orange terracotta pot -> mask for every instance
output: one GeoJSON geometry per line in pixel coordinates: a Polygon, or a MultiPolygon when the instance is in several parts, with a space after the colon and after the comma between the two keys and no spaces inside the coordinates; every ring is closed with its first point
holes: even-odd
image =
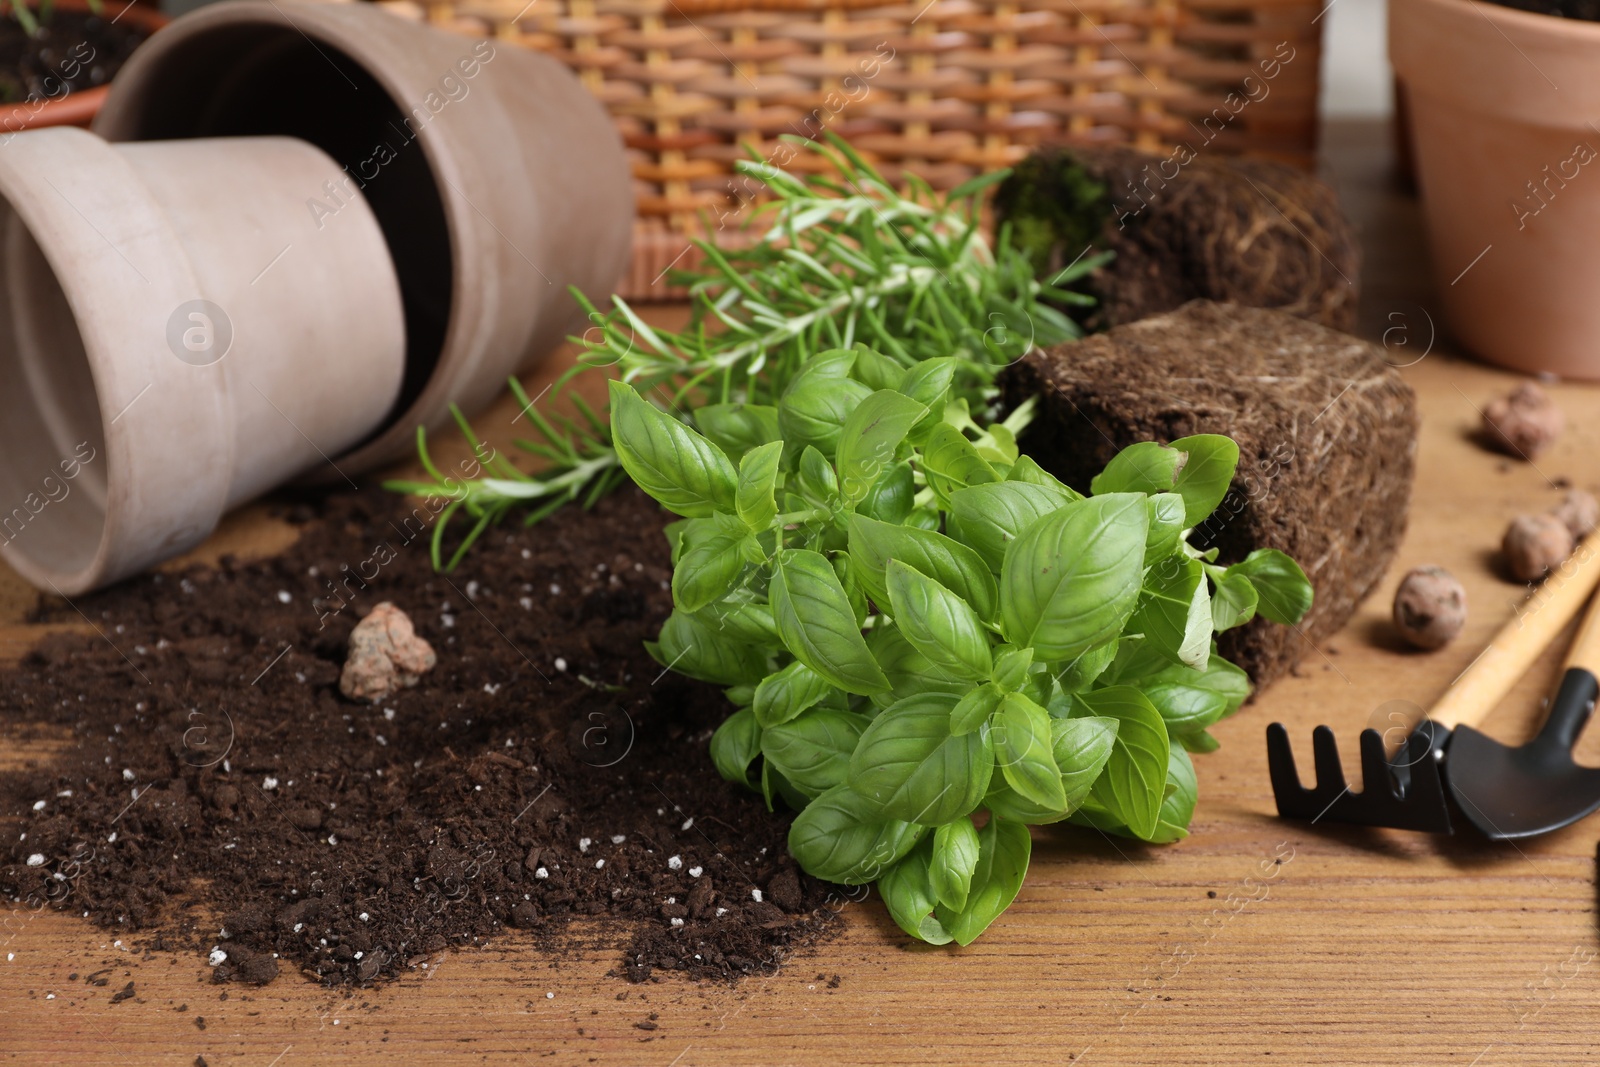
{"type": "Polygon", "coordinates": [[[1594,286],[1600,274],[1600,146],[1600,24],[1532,14],[1474,0],[1391,0],[1389,22],[1390,58],[1405,86],[1417,172],[1439,294],[1450,330],[1477,356],[1512,369],[1600,381],[1600,305],[1594,286]]]}
{"type": "MultiPolygon", "coordinates": [[[[0,106],[0,135],[19,132],[23,130],[60,126],[88,127],[101,108],[109,92],[109,84],[76,91],[66,91],[62,95],[0,106]]],[[[151,35],[169,23],[169,19],[154,8],[105,0],[100,7],[105,16],[121,25],[129,25],[151,35]]],[[[90,8],[86,0],[55,0],[55,9],[86,13],[90,8]]]]}

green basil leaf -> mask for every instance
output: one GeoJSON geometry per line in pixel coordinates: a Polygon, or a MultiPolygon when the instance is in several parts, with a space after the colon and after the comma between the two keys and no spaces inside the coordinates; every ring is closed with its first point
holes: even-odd
{"type": "Polygon", "coordinates": [[[758,720],[764,728],[770,728],[789,721],[827,696],[832,689],[827,680],[800,661],[796,661],[764,678],[755,689],[753,710],[758,720]]]}
{"type": "Polygon", "coordinates": [[[733,535],[719,531],[698,540],[684,551],[672,573],[672,591],[675,604],[679,610],[692,613],[728,594],[747,563],[741,547],[749,535],[733,535]]]}
{"type": "Polygon", "coordinates": [[[873,599],[882,607],[887,604],[886,568],[891,559],[899,561],[941,584],[961,598],[983,619],[993,618],[998,608],[998,587],[986,563],[976,552],[952,538],[935,532],[879,521],[859,514],[851,516],[849,532],[849,550],[851,557],[861,568],[861,577],[873,599]]]}
{"type": "Polygon", "coordinates": [[[1036,461],[1029,456],[1024,455],[1019,457],[1011,467],[1007,475],[1006,481],[1035,485],[1053,490],[1066,502],[1083,498],[1083,494],[1077,492],[1039,466],[1036,461]]]}
{"type": "Polygon", "coordinates": [[[710,753],[714,764],[724,779],[743,785],[753,790],[758,788],[749,776],[749,767],[761,753],[762,729],[750,709],[741,709],[723,722],[713,734],[710,743],[710,753]]]}
{"type": "Polygon", "coordinates": [[[823,792],[797,815],[788,832],[789,853],[813,876],[841,884],[864,884],[876,880],[915,846],[927,830],[909,823],[883,819],[873,811],[867,801],[845,784],[823,792]]]}
{"type": "Polygon", "coordinates": [[[1238,709],[1249,696],[1251,689],[1249,678],[1243,670],[1219,656],[1212,656],[1203,671],[1177,665],[1169,666],[1142,679],[1138,687],[1155,707],[1166,724],[1169,734],[1180,735],[1204,730],[1238,709]]]}
{"type": "Polygon", "coordinates": [[[1145,838],[1154,833],[1164,793],[1170,746],[1161,715],[1143,693],[1130,686],[1115,686],[1075,695],[1074,700],[1092,715],[1117,719],[1118,727],[1111,756],[1091,789],[1090,798],[1130,828],[1136,836],[1145,838]]]}
{"type": "Polygon", "coordinates": [[[993,771],[994,755],[987,730],[956,736],[950,734],[950,715],[956,701],[943,694],[921,694],[895,703],[883,711],[865,730],[850,760],[849,783],[867,801],[869,809],[887,818],[933,826],[969,813],[981,802],[993,771]]]}
{"type": "Polygon", "coordinates": [[[937,414],[949,394],[959,362],[954,357],[936,357],[919,362],[906,370],[896,388],[902,393],[930,409],[930,413],[937,414]]]}
{"type": "Polygon", "coordinates": [[[1205,730],[1201,730],[1190,734],[1179,735],[1174,738],[1188,751],[1192,753],[1204,754],[1213,752],[1220,748],[1220,743],[1215,737],[1205,730]]]}
{"type": "Polygon", "coordinates": [[[1012,693],[1004,696],[993,724],[995,755],[1007,784],[1021,796],[1047,809],[1065,811],[1066,801],[1059,768],[1056,764],[1051,750],[1052,734],[1049,715],[1044,709],[1020,693],[1012,693]]]}
{"type": "Polygon", "coordinates": [[[834,709],[813,707],[797,717],[762,731],[760,741],[761,753],[795,788],[809,798],[814,798],[834,787],[847,782],[850,756],[869,720],[858,714],[834,709]]]}
{"type": "Polygon", "coordinates": [[[923,405],[898,392],[884,389],[870,395],[848,415],[840,432],[836,454],[839,482],[845,505],[852,506],[859,502],[880,477],[894,462],[896,454],[911,428],[928,410],[923,405]]]}
{"type": "Polygon", "coordinates": [[[658,662],[680,674],[725,686],[759,682],[767,673],[766,654],[760,649],[730,638],[729,634],[713,631],[701,618],[675,610],[664,624],[653,646],[648,646],[658,662]]]}
{"type": "Polygon", "coordinates": [[[1299,622],[1311,608],[1313,601],[1313,589],[1306,575],[1296,562],[1284,553],[1275,549],[1256,549],[1245,560],[1228,568],[1229,573],[1242,575],[1251,581],[1259,597],[1258,610],[1261,615],[1274,622],[1291,625],[1299,622]]]}
{"type": "Polygon", "coordinates": [[[950,732],[954,735],[963,735],[980,729],[999,706],[1005,692],[993,683],[987,683],[974,689],[970,688],[957,702],[950,715],[950,732]]]}
{"type": "Polygon", "coordinates": [[[1172,491],[1189,456],[1181,449],[1151,441],[1133,444],[1121,450],[1091,482],[1091,492],[1095,495],[1124,492],[1135,492],[1151,495],[1172,491]]]}
{"type": "Polygon", "coordinates": [[[992,674],[992,681],[1006,692],[1019,690],[1028,679],[1034,660],[1034,654],[1031,648],[1012,648],[1007,649],[995,658],[995,664],[992,674]]]}
{"type": "Polygon", "coordinates": [[[695,409],[694,416],[697,426],[704,435],[718,445],[736,463],[749,450],[781,439],[777,407],[743,403],[726,403],[705,406],[695,409]]]}
{"type": "Polygon", "coordinates": [[[677,419],[665,413],[642,398],[631,386],[614,380],[610,382],[612,435],[615,450],[625,470],[640,488],[672,512],[687,517],[705,517],[717,510],[733,511],[737,476],[724,451],[677,419]]]}
{"type": "Polygon", "coordinates": [[[1144,496],[1121,493],[1094,497],[1065,505],[1033,523],[1014,541],[1004,560],[1001,576],[1001,616],[1004,633],[1015,644],[1032,646],[1042,661],[1067,660],[1118,635],[1138,601],[1148,520],[1144,496]]]}
{"type": "Polygon", "coordinates": [[[873,390],[896,389],[906,370],[893,359],[859,342],[855,347],[856,358],[850,376],[873,390]]]}
{"type": "Polygon", "coordinates": [[[898,560],[890,560],[885,571],[891,612],[903,636],[934,663],[951,673],[962,674],[976,681],[987,678],[993,666],[988,635],[979,617],[966,602],[941,584],[898,560]]]}
{"type": "Polygon", "coordinates": [[[808,445],[801,452],[795,485],[802,498],[810,505],[831,509],[839,503],[839,489],[834,468],[816,447],[808,445]]]}
{"type": "Polygon", "coordinates": [[[1150,514],[1150,525],[1146,543],[1146,564],[1152,564],[1172,554],[1177,548],[1182,536],[1186,512],[1183,498],[1175,493],[1161,493],[1147,498],[1147,504],[1150,514]]]}
{"type": "Polygon", "coordinates": [[[723,636],[737,642],[775,651],[783,645],[772,615],[766,604],[751,601],[723,600],[711,603],[693,614],[695,618],[710,633],[723,636]]]}
{"type": "Polygon", "coordinates": [[[990,464],[980,456],[974,445],[955,426],[942,422],[932,428],[922,446],[922,467],[929,484],[941,499],[948,500],[957,490],[976,485],[1001,482],[1000,476],[990,464]]]}
{"type": "Polygon", "coordinates": [[[1099,681],[1105,684],[1130,684],[1139,683],[1148,676],[1172,666],[1172,660],[1156,648],[1141,634],[1129,634],[1120,637],[1116,644],[1116,654],[1109,668],[1100,676],[1099,681]]]}
{"type": "Polygon", "coordinates": [[[742,684],[724,689],[724,694],[727,699],[738,708],[748,707],[754,702],[755,686],[747,684],[742,684]]]}
{"type": "Polygon", "coordinates": [[[1203,671],[1209,655],[1212,632],[1212,609],[1201,563],[1194,559],[1170,557],[1150,570],[1136,610],[1126,625],[1128,632],[1142,633],[1150,645],[1176,661],[1203,671]]]}
{"type": "Polygon", "coordinates": [[[1000,572],[1009,546],[1026,529],[1042,517],[1074,502],[1052,488],[1023,482],[1007,482],[962,489],[950,495],[950,535],[975,550],[995,574],[1000,572]]]}
{"type": "Polygon", "coordinates": [[[1081,653],[1066,664],[1054,677],[1060,691],[1068,694],[1086,689],[1100,677],[1114,661],[1120,646],[1120,640],[1116,639],[1081,653]]]}
{"type": "Polygon", "coordinates": [[[808,445],[817,448],[826,458],[833,455],[845,421],[853,410],[865,401],[872,391],[855,380],[815,378],[794,384],[784,395],[778,405],[780,430],[787,447],[797,450],[808,445]]]}
{"type": "Polygon", "coordinates": [[[846,553],[841,552],[833,557],[832,564],[852,607],[859,627],[864,625],[869,613],[868,591],[859,574],[860,569],[846,553]]]}
{"type": "Polygon", "coordinates": [[[1167,778],[1167,792],[1161,806],[1155,832],[1146,839],[1152,843],[1163,844],[1175,842],[1188,837],[1188,829],[1197,801],[1197,784],[1195,772],[1188,752],[1182,746],[1173,746],[1170,751],[1167,778]]]}
{"type": "Polygon", "coordinates": [[[1202,434],[1171,441],[1170,447],[1187,453],[1187,459],[1178,472],[1175,484],[1171,488],[1184,498],[1186,511],[1185,527],[1192,529],[1212,513],[1228,492],[1239,458],[1238,445],[1231,439],[1222,435],[1202,434]]]}
{"type": "Polygon", "coordinates": [[[886,470],[856,507],[856,513],[888,523],[897,525],[904,522],[913,509],[916,490],[913,471],[910,463],[899,463],[886,470]]]}
{"type": "Polygon", "coordinates": [[[777,514],[775,493],[783,448],[782,441],[772,441],[749,450],[740,460],[736,492],[736,506],[738,515],[751,530],[764,530],[771,526],[777,514]]]}
{"type": "Polygon", "coordinates": [[[957,674],[948,672],[934,664],[906,640],[895,624],[878,625],[870,632],[867,640],[870,652],[890,682],[888,692],[873,695],[873,700],[883,707],[910,696],[932,692],[946,693],[956,699],[972,690],[971,683],[957,674]]]}
{"type": "Polygon", "coordinates": [[[1031,853],[1031,838],[1025,825],[995,817],[979,833],[980,857],[972,878],[966,907],[957,912],[942,905],[935,908],[935,915],[957,943],[965,946],[975,940],[1015,899],[1025,877],[1031,853]]]}
{"type": "Polygon", "coordinates": [[[789,380],[786,386],[786,392],[817,381],[837,381],[849,378],[860,355],[860,350],[840,348],[818,352],[801,362],[800,367],[789,380]]]}
{"type": "Polygon", "coordinates": [[[889,688],[889,681],[873,658],[863,638],[852,605],[833,568],[824,555],[808,550],[788,549],[777,554],[770,590],[770,599],[777,627],[789,652],[835,686],[847,692],[866,695],[889,688]]]}
{"type": "Polygon", "coordinates": [[[929,865],[929,882],[939,902],[956,911],[962,911],[966,906],[973,876],[977,868],[981,851],[978,833],[970,818],[962,817],[937,827],[932,838],[932,850],[929,865]]]}
{"type": "Polygon", "coordinates": [[[1216,587],[1211,600],[1214,629],[1219,632],[1230,629],[1248,622],[1255,616],[1258,606],[1259,595],[1253,582],[1243,574],[1235,573],[1230,569],[1215,569],[1211,570],[1215,577],[1216,587]]]}
{"type": "Polygon", "coordinates": [[[929,876],[930,855],[927,838],[922,843],[881,875],[877,883],[877,888],[892,918],[910,936],[935,945],[947,944],[953,939],[932,913],[937,901],[929,876]]]}
{"type": "Polygon", "coordinates": [[[1029,826],[1047,825],[1065,820],[1070,814],[1069,809],[1044,807],[1022,796],[1009,786],[1002,775],[996,775],[991,779],[990,788],[981,805],[994,816],[1029,826]]]}
{"type": "Polygon", "coordinates": [[[678,519],[666,525],[663,529],[664,534],[669,542],[670,561],[674,566],[680,557],[684,544],[685,537],[692,524],[703,520],[687,519],[678,519]]]}
{"type": "Polygon", "coordinates": [[[1079,807],[1090,794],[1094,781],[1099,777],[1112,754],[1120,720],[1098,716],[1084,716],[1073,718],[1052,718],[1050,723],[1052,732],[1052,753],[1060,770],[1068,811],[1079,807]]]}

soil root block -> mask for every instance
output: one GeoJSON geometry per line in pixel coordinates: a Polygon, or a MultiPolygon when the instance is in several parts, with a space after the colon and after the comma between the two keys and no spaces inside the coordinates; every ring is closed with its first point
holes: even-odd
{"type": "Polygon", "coordinates": [[[1176,311],[1029,356],[1004,373],[1005,400],[1012,406],[1038,394],[1042,410],[1019,444],[1043,466],[1080,491],[1120,448],[1144,440],[1168,441],[1199,433],[1226,434],[1239,443],[1240,459],[1232,488],[1218,508],[1189,538],[1197,549],[1218,548],[1220,563],[1236,563],[1257,547],[1282,549],[1303,566],[1315,589],[1312,611],[1294,628],[1259,619],[1219,636],[1220,651],[1265,686],[1343,625],[1389,567],[1405,529],[1414,471],[1418,418],[1414,394],[1374,345],[1283,313],[1195,301],[1176,311]]]}
{"type": "Polygon", "coordinates": [[[1114,252],[1114,259],[1091,274],[1081,288],[1099,301],[1083,318],[1089,329],[1104,329],[1168,311],[1196,298],[1278,309],[1341,330],[1354,324],[1359,292],[1359,244],[1330,187],[1297,169],[1273,161],[1202,156],[1182,144],[1173,153],[1157,155],[1117,146],[1046,149],[1024,160],[996,192],[998,219],[1011,224],[1015,243],[1027,253],[1039,275],[1047,279],[1091,250],[1114,252]]]}

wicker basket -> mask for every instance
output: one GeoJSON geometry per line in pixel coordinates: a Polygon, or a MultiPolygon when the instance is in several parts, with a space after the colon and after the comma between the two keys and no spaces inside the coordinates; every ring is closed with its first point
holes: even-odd
{"type": "Polygon", "coordinates": [[[1044,141],[1125,142],[1160,151],[1186,144],[1196,151],[1251,152],[1309,165],[1315,148],[1321,0],[919,0],[896,6],[877,0],[535,0],[389,0],[388,5],[436,23],[546,51],[572,67],[613,114],[631,154],[639,210],[633,268],[619,291],[633,299],[671,297],[662,274],[671,263],[685,264],[686,235],[729,226],[754,190],[731,167],[748,150],[789,167],[805,161],[777,138],[833,129],[878,163],[891,178],[910,170],[941,189],[1016,161],[1044,141]]]}

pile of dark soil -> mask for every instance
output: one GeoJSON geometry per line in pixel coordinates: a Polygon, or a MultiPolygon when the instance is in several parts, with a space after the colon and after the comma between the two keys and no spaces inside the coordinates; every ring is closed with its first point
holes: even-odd
{"type": "MultiPolygon", "coordinates": [[[[56,8],[40,26],[37,35],[29,35],[13,17],[0,18],[0,103],[18,103],[28,100],[54,100],[73,92],[107,84],[122,64],[147,35],[144,30],[129,23],[113,22],[111,18],[56,8]]],[[[39,6],[30,2],[30,10],[39,6]]]]}
{"type": "Polygon", "coordinates": [[[1187,143],[1163,156],[1120,146],[1048,148],[1027,157],[999,187],[995,203],[998,220],[1010,224],[1014,242],[1026,253],[1040,277],[1048,279],[1092,252],[1112,252],[1113,258],[1074,286],[1097,300],[1093,309],[1065,308],[1091,330],[1105,329],[1176,309],[1193,298],[1280,310],[1347,332],[1353,325],[1358,298],[1359,246],[1331,188],[1310,175],[1275,161],[1217,156],[1202,143],[1198,149],[1187,143]]]}
{"type": "Polygon", "coordinates": [[[138,579],[70,606],[55,601],[38,609],[39,622],[92,622],[104,635],[54,634],[0,679],[0,729],[13,738],[70,735],[70,745],[50,764],[0,776],[0,894],[77,913],[154,947],[209,953],[217,980],[266,981],[287,968],[332,985],[397,976],[423,956],[522,926],[553,951],[573,936],[569,920],[596,919],[584,931],[626,946],[619,972],[637,981],[662,968],[710,978],[766,971],[829,924],[828,887],[800,873],[785,852],[786,819],[719,778],[708,755],[708,737],[728,710],[720,691],[661,670],[641,648],[671,608],[663,512],[630,487],[585,513],[570,507],[536,527],[493,530],[451,575],[432,571],[417,508],[379,492],[340,496],[289,513],[303,528],[298,543],[277,559],[138,579]],[[407,611],[440,660],[418,686],[372,706],[342,699],[337,684],[351,627],[384,599],[407,611]]]}

